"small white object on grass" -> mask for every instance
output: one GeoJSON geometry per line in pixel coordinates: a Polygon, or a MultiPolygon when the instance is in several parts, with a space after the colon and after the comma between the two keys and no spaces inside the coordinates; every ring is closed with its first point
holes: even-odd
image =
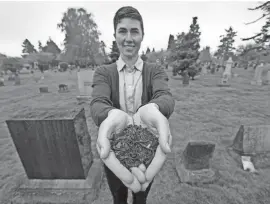
{"type": "Polygon", "coordinates": [[[254,166],[251,160],[251,157],[249,156],[241,156],[242,163],[243,165],[243,169],[246,171],[248,171],[252,173],[257,173],[257,171],[254,166]]]}

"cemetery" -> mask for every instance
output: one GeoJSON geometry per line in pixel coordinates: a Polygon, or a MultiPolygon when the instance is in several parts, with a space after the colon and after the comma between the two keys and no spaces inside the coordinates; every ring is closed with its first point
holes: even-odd
{"type": "MultiPolygon", "coordinates": [[[[170,79],[169,84],[176,102],[175,112],[170,119],[171,132],[173,136],[173,149],[162,170],[157,176],[153,185],[153,191],[149,196],[150,203],[168,200],[173,203],[180,198],[188,203],[194,202],[195,198],[205,199],[204,194],[210,195],[212,203],[229,203],[234,199],[241,203],[252,195],[254,204],[256,199],[268,200],[269,195],[270,165],[269,120],[270,114],[268,105],[270,85],[252,85],[251,82],[254,78],[255,71],[238,68],[233,68],[228,72],[230,87],[217,86],[225,73],[219,72],[202,74],[198,79],[186,82],[184,78],[182,80],[170,79]]],[[[80,69],[71,73],[48,71],[43,75],[35,71],[36,76],[45,77],[37,83],[31,74],[18,75],[21,83],[15,86],[14,81],[8,81],[8,75],[4,75],[5,86],[1,88],[1,140],[1,167],[2,176],[0,184],[4,204],[11,200],[15,203],[78,203],[78,199],[82,203],[110,203],[110,197],[100,161],[95,146],[97,135],[97,128],[90,117],[89,102],[91,98],[91,87],[94,70],[88,69],[80,69]],[[68,87],[69,92],[63,94],[57,90],[61,84],[68,87]],[[65,136],[65,144],[60,141],[65,136]]],[[[168,76],[172,76],[172,71],[167,71],[168,76]]]]}
{"type": "MultiPolygon", "coordinates": [[[[175,101],[174,111],[169,120],[170,130],[172,137],[172,147],[161,170],[156,176],[147,199],[148,204],[176,204],[180,203],[191,204],[262,204],[270,203],[270,55],[268,48],[249,45],[234,47],[234,38],[237,32],[231,27],[225,29],[226,35],[220,37],[220,44],[215,52],[210,51],[210,47],[200,47],[199,17],[192,17],[192,23],[188,31],[169,36],[168,48],[159,50],[147,47],[146,52],[142,51],[141,58],[145,61],[162,67],[168,76],[168,85],[175,101]]],[[[85,28],[75,27],[81,32],[65,45],[65,52],[50,38],[43,46],[40,40],[38,52],[27,38],[23,42],[22,58],[10,57],[0,54],[0,204],[112,204],[112,198],[106,178],[102,161],[99,156],[96,143],[99,129],[92,119],[90,109],[94,73],[101,66],[115,62],[120,54],[116,41],[112,42],[111,52],[106,54],[104,41],[93,43],[85,39],[85,28]]],[[[137,126],[127,126],[121,133],[111,135],[110,142],[114,155],[125,167],[129,168],[143,163],[148,168],[158,147],[159,141],[151,131],[137,126]]],[[[79,19],[86,19],[86,29],[93,21],[85,9],[72,9],[64,13],[62,21],[58,26],[65,33],[69,25],[79,26],[83,24],[79,19]],[[70,13],[75,16],[80,14],[85,16],[70,23],[67,17],[70,13]]],[[[128,203],[132,204],[131,193],[129,189],[128,203]]]]}

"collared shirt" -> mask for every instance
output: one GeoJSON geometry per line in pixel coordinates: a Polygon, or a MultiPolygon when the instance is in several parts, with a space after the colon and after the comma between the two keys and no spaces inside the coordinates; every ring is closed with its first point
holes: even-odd
{"type": "Polygon", "coordinates": [[[119,75],[119,95],[120,109],[131,115],[135,114],[135,111],[139,108],[141,104],[142,88],[142,80],[143,60],[139,57],[134,66],[135,66],[134,72],[130,73],[127,72],[126,67],[127,66],[120,56],[116,63],[117,64],[117,68],[119,75]],[[125,86],[125,80],[126,82],[126,100],[128,101],[125,101],[125,94],[124,90],[125,86]],[[134,102],[132,96],[135,91],[135,93],[134,102]],[[126,110],[126,106],[127,104],[127,108],[126,110]]]}

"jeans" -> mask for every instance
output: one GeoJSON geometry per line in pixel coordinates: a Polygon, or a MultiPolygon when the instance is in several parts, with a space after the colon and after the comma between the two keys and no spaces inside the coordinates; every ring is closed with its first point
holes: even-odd
{"type": "MultiPolygon", "coordinates": [[[[121,180],[116,177],[114,173],[105,165],[104,165],[106,177],[107,177],[108,185],[113,197],[113,204],[127,204],[128,190],[128,188],[123,184],[121,180]]],[[[133,200],[133,204],[146,204],[146,199],[152,185],[153,181],[152,181],[147,188],[146,191],[142,192],[134,193],[132,191],[133,200]]]]}

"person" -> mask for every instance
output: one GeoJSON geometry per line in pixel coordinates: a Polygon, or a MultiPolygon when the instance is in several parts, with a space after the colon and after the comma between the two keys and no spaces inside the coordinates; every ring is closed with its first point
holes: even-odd
{"type": "Polygon", "coordinates": [[[168,77],[163,68],[155,63],[149,63],[142,60],[139,56],[139,52],[144,36],[144,29],[143,20],[137,9],[129,6],[121,7],[116,13],[113,20],[114,26],[114,35],[120,54],[119,59],[111,64],[100,66],[95,72],[93,77],[92,94],[92,99],[90,104],[91,116],[94,122],[99,128],[96,147],[101,159],[104,163],[104,168],[108,183],[113,199],[114,204],[127,204],[128,189],[132,189],[133,200],[133,204],[145,204],[149,192],[155,176],[161,170],[166,158],[166,154],[170,152],[172,140],[168,120],[174,110],[175,102],[168,86],[168,77]],[[159,144],[154,157],[147,169],[142,163],[139,167],[134,167],[129,170],[124,167],[116,157],[114,153],[110,148],[110,136],[115,132],[119,132],[130,124],[134,124],[141,125],[155,131],[159,140],[159,144]]]}

